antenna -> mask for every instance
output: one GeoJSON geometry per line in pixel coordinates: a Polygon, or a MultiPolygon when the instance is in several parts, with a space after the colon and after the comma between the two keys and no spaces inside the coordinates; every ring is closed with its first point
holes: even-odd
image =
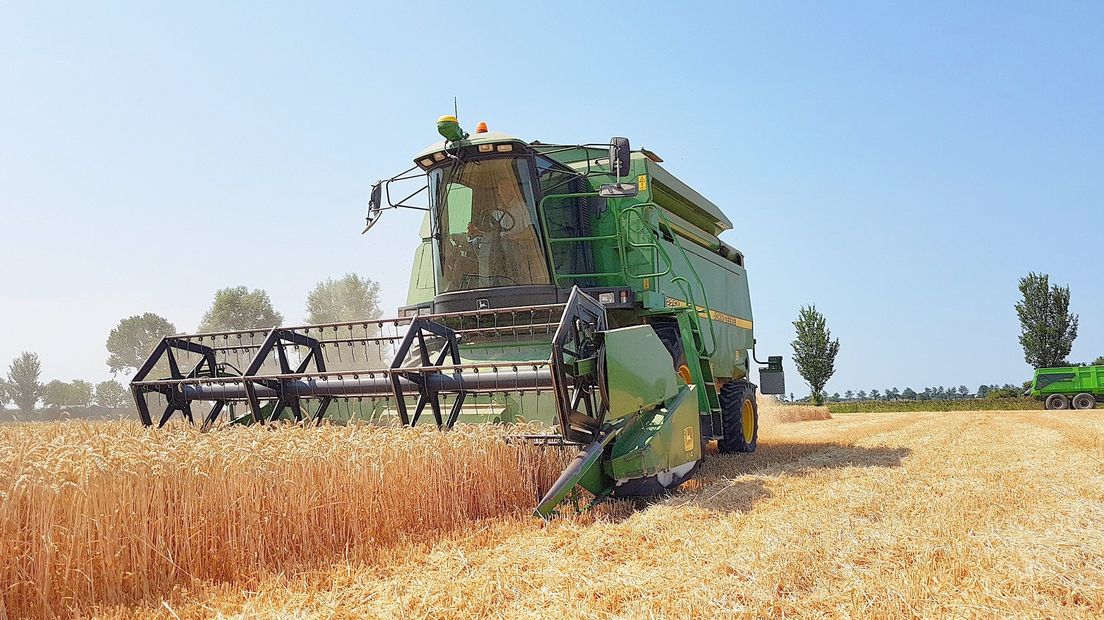
{"type": "Polygon", "coordinates": [[[458,109],[457,98],[458,97],[454,96],[454,117],[458,119],[458,109]]]}

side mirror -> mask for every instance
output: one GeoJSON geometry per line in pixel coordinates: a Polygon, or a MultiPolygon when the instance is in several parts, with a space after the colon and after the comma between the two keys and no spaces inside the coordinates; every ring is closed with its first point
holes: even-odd
{"type": "Polygon", "coordinates": [[[611,170],[616,178],[619,179],[629,174],[631,150],[629,140],[623,137],[613,137],[610,142],[609,157],[611,170]]]}
{"type": "Polygon", "coordinates": [[[599,196],[603,198],[624,198],[637,196],[639,191],[638,186],[634,183],[619,183],[615,184],[605,184],[599,187],[599,196]]]}
{"type": "Polygon", "coordinates": [[[382,195],[382,180],[373,185],[369,201],[369,209],[366,218],[366,225],[361,234],[363,234],[372,228],[379,219],[382,213],[381,205],[382,195]]]}

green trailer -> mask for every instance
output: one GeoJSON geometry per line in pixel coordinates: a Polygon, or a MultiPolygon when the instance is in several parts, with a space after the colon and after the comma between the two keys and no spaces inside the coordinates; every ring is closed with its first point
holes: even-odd
{"type": "Polygon", "coordinates": [[[1104,365],[1048,368],[1041,368],[1036,370],[1028,395],[1044,400],[1046,409],[1050,410],[1079,409],[1094,409],[1099,401],[1104,400],[1104,365]]]}
{"type": "Polygon", "coordinates": [[[478,128],[473,136],[463,131],[455,117],[444,116],[436,124],[442,138],[416,154],[411,169],[373,185],[365,233],[390,209],[423,211],[406,304],[393,318],[166,337],[130,383],[143,423],[163,425],[175,415],[208,427],[224,418],[253,423],[362,421],[409,426],[429,422],[444,430],[458,423],[526,423],[521,440],[578,447],[580,454],[536,507],[546,517],[563,501],[585,489],[594,499],[651,495],[680,486],[702,462],[705,442],[716,441],[721,452],[754,452],[758,434],[757,394],[785,393],[781,356],[756,361],[749,279],[744,254],[719,236],[735,227],[718,206],[669,172],[654,151],[631,148],[627,138],[587,144],[549,144],[478,128]]]}

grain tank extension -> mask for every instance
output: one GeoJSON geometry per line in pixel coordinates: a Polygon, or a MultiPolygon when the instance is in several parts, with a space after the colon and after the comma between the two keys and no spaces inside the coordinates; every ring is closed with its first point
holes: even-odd
{"type": "MultiPolygon", "coordinates": [[[[424,210],[406,304],[395,318],[168,337],[161,342],[130,384],[144,424],[165,425],[175,414],[195,424],[357,420],[450,428],[457,423],[531,423],[524,440],[579,447],[580,453],[536,507],[538,515],[550,516],[561,502],[585,488],[596,502],[603,498],[652,495],[681,485],[702,461],[704,442],[716,439],[721,452],[754,452],[758,433],[753,322],[744,254],[718,238],[733,225],[718,207],[665,170],[656,153],[631,149],[627,138],[613,138],[609,143],[552,145],[487,131],[482,123],[474,136],[463,131],[454,116],[437,121],[441,140],[416,155],[413,168],[373,186],[365,233],[390,209],[424,210]]],[[[781,357],[773,356],[758,370],[761,393],[784,393],[781,357]]]]}

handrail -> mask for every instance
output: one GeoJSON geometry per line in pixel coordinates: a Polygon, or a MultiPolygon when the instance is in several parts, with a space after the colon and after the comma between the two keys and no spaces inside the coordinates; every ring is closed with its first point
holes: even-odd
{"type": "MultiPolygon", "coordinates": [[[[700,276],[689,259],[687,253],[678,238],[678,234],[674,231],[661,206],[651,201],[632,206],[631,209],[639,209],[646,212],[650,210],[656,214],[657,220],[656,226],[658,230],[661,226],[666,227],[671,234],[672,243],[680,252],[686,265],[697,284],[703,297],[703,305],[709,327],[711,347],[707,348],[703,347],[704,351],[699,351],[709,358],[716,352],[716,337],[713,317],[706,290],[700,276]]],[[[696,303],[692,294],[688,294],[686,302],[690,303],[693,314],[698,318],[699,327],[701,322],[696,303]]],[[[692,293],[692,289],[687,281],[687,291],[692,293]]],[[[649,221],[641,216],[644,221],[649,221]]],[[[675,276],[684,280],[681,276],[675,276]]]]}
{"type": "MultiPolygon", "coordinates": [[[[716,335],[712,312],[704,285],[661,206],[651,201],[636,204],[619,211],[616,216],[617,232],[613,234],[554,238],[550,236],[545,206],[548,201],[595,197],[599,196],[599,192],[577,192],[561,194],[552,194],[542,197],[538,205],[538,213],[544,235],[544,243],[554,283],[559,286],[561,279],[571,280],[592,277],[622,276],[635,279],[658,278],[670,274],[673,268],[673,262],[666,250],[659,242],[658,232],[662,226],[670,232],[673,245],[677,248],[701,292],[710,335],[710,346],[706,347],[703,339],[699,355],[712,356],[716,350],[716,335]],[[606,272],[559,274],[556,269],[551,248],[556,243],[588,242],[614,241],[620,263],[620,272],[606,272]],[[653,273],[632,273],[627,264],[627,253],[629,249],[652,250],[653,273]],[[636,241],[631,236],[642,233],[652,240],[636,241]],[[654,212],[656,218],[655,231],[652,227],[651,216],[654,212]],[[661,259],[666,268],[659,270],[661,259]],[[637,219],[640,225],[634,225],[632,217],[637,219]]],[[[672,281],[682,292],[701,330],[701,318],[690,281],[683,276],[673,276],[672,281]]]]}
{"type": "Polygon", "coordinates": [[[622,269],[627,276],[639,279],[661,277],[670,273],[673,266],[670,257],[658,242],[658,238],[651,231],[646,218],[637,208],[638,204],[621,211],[618,216],[618,229],[624,231],[624,240],[629,247],[638,249],[651,248],[653,254],[652,263],[654,269],[658,269],[660,256],[666,265],[665,270],[642,274],[634,274],[629,271],[624,259],[624,252],[622,252],[622,269]],[[647,231],[653,240],[640,243],[633,241],[629,233],[639,233],[647,231]],[[632,229],[630,214],[634,214],[641,223],[640,228],[632,229]]]}
{"type": "Polygon", "coordinates": [[[554,283],[558,287],[561,279],[576,279],[622,275],[622,272],[609,272],[577,273],[561,275],[557,272],[552,251],[552,243],[563,243],[589,241],[613,241],[617,242],[619,256],[622,254],[621,245],[618,239],[619,234],[579,237],[564,237],[554,238],[550,236],[545,205],[550,200],[565,200],[575,198],[599,197],[598,192],[576,192],[561,194],[551,194],[542,197],[538,204],[538,210],[545,246],[546,255],[554,283]]]}

